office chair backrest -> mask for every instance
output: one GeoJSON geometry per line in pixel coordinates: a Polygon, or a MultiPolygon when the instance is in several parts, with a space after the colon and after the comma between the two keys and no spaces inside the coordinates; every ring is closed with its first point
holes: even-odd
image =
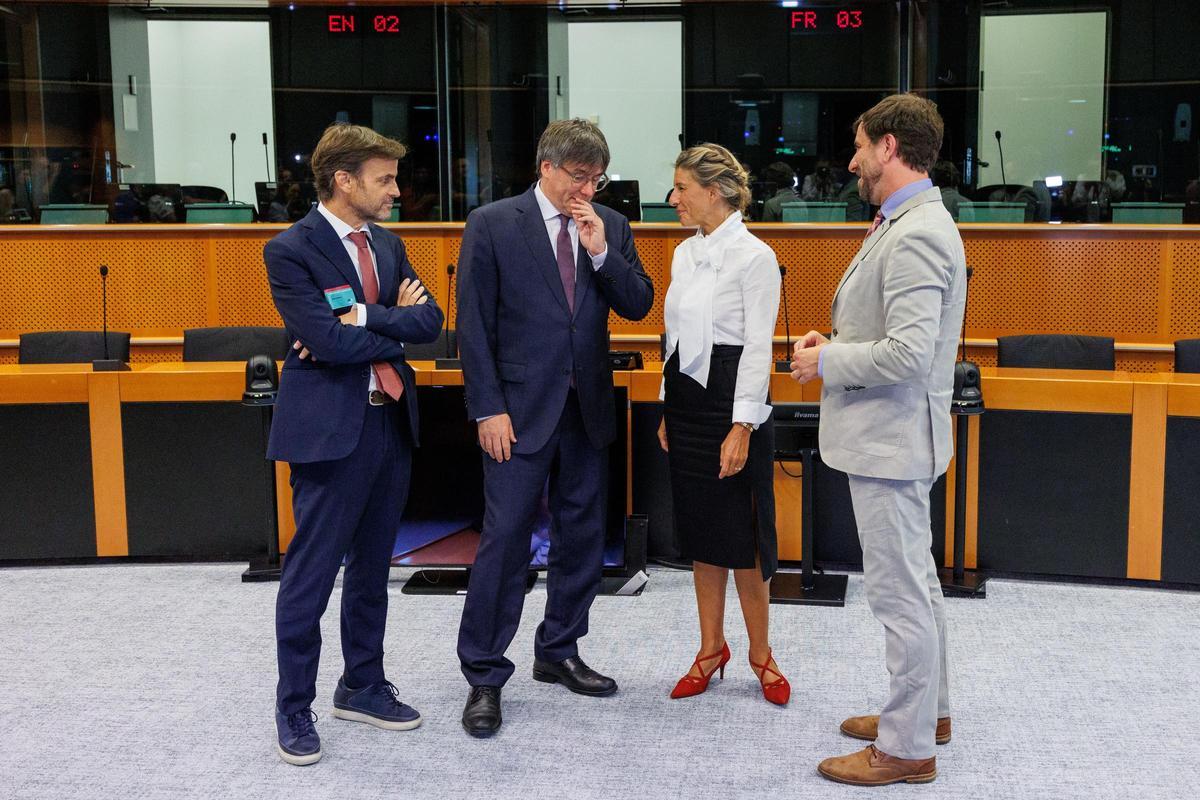
{"type": "Polygon", "coordinates": [[[1200,373],[1200,338],[1179,340],[1175,341],[1175,354],[1174,371],[1178,373],[1200,373]]]}
{"type": "MultiPolygon", "coordinates": [[[[98,331],[53,331],[21,334],[19,338],[18,364],[52,364],[85,363],[104,358],[104,335],[98,331]]],[[[108,331],[109,358],[128,362],[130,353],[130,332],[108,331]]]]}
{"type": "Polygon", "coordinates": [[[999,367],[1012,367],[1054,369],[1115,370],[1115,347],[1113,338],[1059,334],[998,337],[998,356],[997,363],[999,367]]]}
{"type": "Polygon", "coordinates": [[[266,355],[275,360],[284,360],[291,344],[285,329],[280,327],[230,326],[222,327],[184,329],[183,361],[187,362],[244,361],[255,355],[266,355]]]}

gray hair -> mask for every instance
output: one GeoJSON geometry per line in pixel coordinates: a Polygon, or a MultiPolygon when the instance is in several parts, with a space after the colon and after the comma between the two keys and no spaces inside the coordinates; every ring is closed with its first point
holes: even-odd
{"type": "Polygon", "coordinates": [[[606,169],[609,163],[610,155],[606,139],[597,125],[585,119],[574,118],[563,120],[557,120],[550,123],[539,138],[535,166],[539,168],[542,162],[547,161],[557,167],[569,162],[585,166],[598,166],[602,169],[606,169]]]}
{"type": "Polygon", "coordinates": [[[751,200],[748,172],[729,150],[719,145],[711,143],[701,143],[681,152],[675,163],[675,167],[684,169],[690,172],[701,186],[714,189],[734,210],[744,212],[751,200]]]}

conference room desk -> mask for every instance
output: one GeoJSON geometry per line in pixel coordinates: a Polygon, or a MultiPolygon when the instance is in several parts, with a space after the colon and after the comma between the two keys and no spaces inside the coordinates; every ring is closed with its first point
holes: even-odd
{"type": "MultiPolygon", "coordinates": [[[[200,558],[265,551],[267,495],[260,411],[240,406],[245,364],[230,363],[159,363],[119,373],[95,373],[86,365],[0,365],[0,561],[121,556],[200,558]]],[[[1200,584],[1200,375],[1001,369],[986,367],[981,371],[986,413],[969,419],[966,504],[966,566],[994,572],[1124,579],[1200,584]]],[[[614,372],[614,382],[629,393],[626,433],[626,511],[660,516],[669,499],[665,457],[658,445],[660,367],[652,363],[643,370],[614,372]]],[[[818,474],[817,560],[829,564],[854,563],[853,515],[830,470],[818,474]]],[[[437,370],[432,362],[414,362],[424,424],[461,418],[461,375],[458,370],[437,370]]],[[[799,464],[777,465],[776,489],[781,559],[799,558],[799,464]]],[[[954,464],[934,497],[934,556],[946,563],[952,548],[954,464]]],[[[772,399],[777,403],[819,400],[820,382],[800,386],[783,373],[772,376],[772,399]]],[[[293,529],[286,465],[276,465],[280,547],[285,550],[293,529]]],[[[671,533],[660,524],[649,552],[663,552],[671,533]]]]}
{"type": "Polygon", "coordinates": [[[5,446],[0,451],[0,471],[7,477],[0,489],[0,560],[74,559],[100,557],[216,558],[265,554],[269,504],[275,502],[280,516],[280,540],[289,541],[292,529],[286,465],[277,467],[278,496],[272,499],[268,488],[261,410],[241,406],[245,367],[241,362],[150,364],[122,372],[92,372],[90,365],[0,365],[0,428],[5,446]]]}

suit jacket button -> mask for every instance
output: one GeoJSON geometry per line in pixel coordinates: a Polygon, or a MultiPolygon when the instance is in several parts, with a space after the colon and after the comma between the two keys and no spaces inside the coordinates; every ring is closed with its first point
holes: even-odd
{"type": "Polygon", "coordinates": [[[362,376],[365,377],[369,377],[369,372],[370,372],[369,368],[362,370],[362,376]]]}
{"type": "Polygon", "coordinates": [[[562,370],[562,374],[566,375],[570,375],[571,374],[571,370],[569,368],[565,368],[562,370]]]}
{"type": "Polygon", "coordinates": [[[570,329],[573,334],[577,330],[575,325],[573,323],[570,328],[570,329]]]}

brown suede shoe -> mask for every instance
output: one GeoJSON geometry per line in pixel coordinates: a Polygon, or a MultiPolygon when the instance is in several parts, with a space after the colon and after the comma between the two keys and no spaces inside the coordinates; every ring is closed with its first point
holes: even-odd
{"type": "MultiPolygon", "coordinates": [[[[842,723],[840,729],[843,734],[855,738],[868,741],[874,741],[878,736],[879,715],[869,715],[867,716],[851,717],[842,723]]],[[[942,717],[937,720],[935,735],[935,744],[942,745],[949,743],[951,739],[951,717],[942,717]]]]}
{"type": "Polygon", "coordinates": [[[818,771],[823,777],[836,782],[862,786],[877,786],[903,782],[912,783],[926,783],[934,781],[937,777],[936,758],[910,760],[893,757],[879,750],[872,744],[865,749],[850,755],[826,759],[819,764],[818,771]]]}

